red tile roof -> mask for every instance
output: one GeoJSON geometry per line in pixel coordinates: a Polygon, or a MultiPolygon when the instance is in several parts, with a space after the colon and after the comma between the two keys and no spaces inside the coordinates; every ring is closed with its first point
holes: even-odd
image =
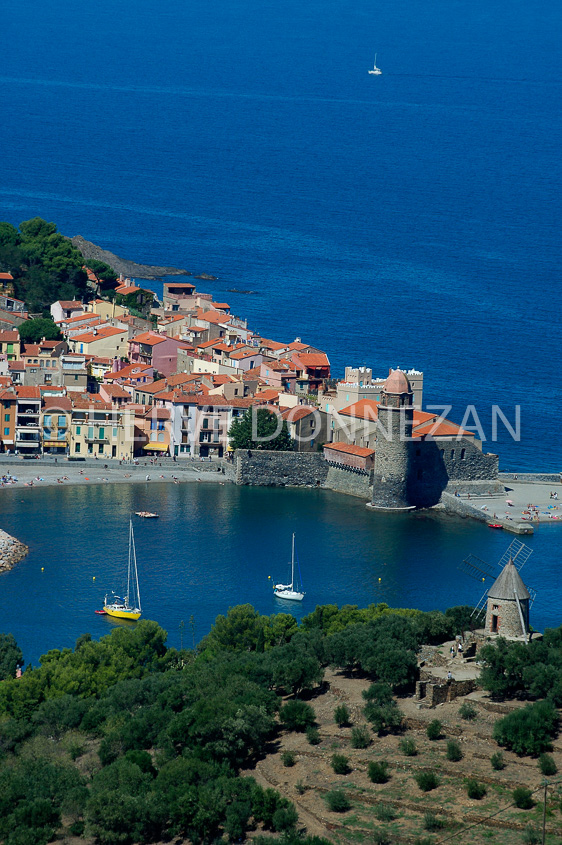
{"type": "Polygon", "coordinates": [[[361,447],[337,441],[339,442],[328,443],[324,444],[324,449],[326,450],[330,449],[341,453],[350,454],[360,457],[369,457],[375,454],[375,450],[365,447],[361,447]]]}
{"type": "Polygon", "coordinates": [[[297,406],[283,410],[282,415],[283,419],[289,422],[296,422],[314,413],[316,409],[309,406],[297,406]]]}
{"type": "Polygon", "coordinates": [[[329,367],[330,365],[329,359],[325,353],[299,353],[297,359],[306,367],[329,367]]]}
{"type": "Polygon", "coordinates": [[[118,335],[126,335],[126,330],[119,329],[115,327],[107,326],[109,327],[101,327],[94,332],[88,332],[76,335],[70,339],[75,342],[86,343],[90,343],[101,340],[118,335]]]}
{"type": "Polygon", "coordinates": [[[0,330],[0,342],[16,342],[20,340],[19,332],[15,330],[0,330]]]}
{"type": "Polygon", "coordinates": [[[33,386],[27,386],[17,385],[15,389],[18,397],[18,399],[40,399],[40,392],[39,387],[33,386]]]}
{"type": "Polygon", "coordinates": [[[0,275],[0,279],[4,280],[13,281],[13,277],[10,273],[6,272],[1,272],[0,275]]]}
{"type": "Polygon", "coordinates": [[[162,336],[154,332],[146,332],[135,336],[130,342],[135,343],[141,343],[144,345],[153,346],[170,339],[166,336],[162,336]]]}
{"type": "Polygon", "coordinates": [[[464,430],[459,426],[449,421],[445,421],[438,423],[432,422],[414,429],[412,435],[414,437],[426,437],[430,436],[437,437],[474,437],[475,433],[472,431],[464,430]]]}
{"type": "Polygon", "coordinates": [[[72,405],[70,398],[66,396],[43,396],[43,409],[46,411],[58,410],[65,411],[71,411],[72,405]]]}
{"type": "Polygon", "coordinates": [[[73,309],[84,308],[82,302],[78,301],[67,301],[59,300],[58,303],[62,308],[67,310],[70,309],[75,310],[73,309]]]}

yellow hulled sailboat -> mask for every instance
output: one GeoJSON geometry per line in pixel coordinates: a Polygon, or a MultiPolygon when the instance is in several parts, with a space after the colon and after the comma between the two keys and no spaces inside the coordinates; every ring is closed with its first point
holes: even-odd
{"type": "Polygon", "coordinates": [[[135,621],[139,619],[142,611],[141,606],[134,536],[132,520],[130,520],[129,541],[128,571],[127,576],[127,590],[126,595],[122,598],[113,593],[110,603],[108,603],[108,596],[105,595],[103,611],[108,615],[117,618],[135,621]]]}

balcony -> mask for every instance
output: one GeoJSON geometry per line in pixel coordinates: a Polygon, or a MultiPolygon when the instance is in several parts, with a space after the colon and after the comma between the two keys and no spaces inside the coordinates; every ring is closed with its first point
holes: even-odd
{"type": "Polygon", "coordinates": [[[18,445],[39,446],[40,440],[39,433],[35,434],[29,433],[16,431],[16,444],[18,445]]]}
{"type": "Polygon", "coordinates": [[[110,441],[108,435],[100,436],[99,432],[94,432],[92,435],[88,434],[83,437],[87,443],[105,443],[110,441]]]}

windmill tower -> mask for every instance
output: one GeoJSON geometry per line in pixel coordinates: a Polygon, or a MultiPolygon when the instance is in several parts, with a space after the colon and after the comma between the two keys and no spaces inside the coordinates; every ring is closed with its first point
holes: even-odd
{"type": "Polygon", "coordinates": [[[527,643],[529,631],[529,612],[537,593],[525,585],[520,575],[520,571],[532,553],[532,549],[518,540],[514,539],[498,563],[501,572],[495,577],[496,570],[485,562],[472,555],[465,559],[461,568],[473,577],[484,582],[488,579],[495,578],[490,588],[485,592],[473,613],[474,619],[483,619],[485,610],[484,628],[487,634],[496,634],[509,638],[523,638],[527,643]]]}

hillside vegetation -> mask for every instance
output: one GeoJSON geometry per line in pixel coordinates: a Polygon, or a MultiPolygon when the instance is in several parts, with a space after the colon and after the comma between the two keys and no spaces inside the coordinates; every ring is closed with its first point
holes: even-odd
{"type": "MultiPolygon", "coordinates": [[[[416,676],[417,651],[423,642],[446,642],[465,626],[470,608],[452,608],[448,613],[393,610],[382,604],[366,608],[326,606],[318,608],[298,625],[291,615],[260,616],[250,605],[235,607],[219,618],[195,651],[166,648],[166,633],[154,621],[142,621],[130,628],[117,628],[97,642],[87,634],[79,638],[74,649],[52,650],[42,657],[38,668],[27,668],[20,679],[14,677],[23,659],[12,636],[0,637],[0,793],[0,839],[11,845],[41,845],[60,833],[105,843],[150,843],[181,835],[196,843],[211,843],[222,837],[239,842],[253,829],[263,836],[282,833],[285,843],[306,842],[293,801],[252,775],[258,761],[277,750],[282,732],[305,731],[311,745],[315,744],[316,712],[304,699],[320,689],[328,665],[366,685],[363,700],[365,725],[358,725],[353,740],[357,748],[367,748],[373,736],[393,736],[403,729],[403,716],[392,693],[410,691],[416,676]]],[[[340,709],[337,723],[345,725],[349,714],[340,709]]],[[[332,761],[344,773],[347,761],[332,761]]]]}

